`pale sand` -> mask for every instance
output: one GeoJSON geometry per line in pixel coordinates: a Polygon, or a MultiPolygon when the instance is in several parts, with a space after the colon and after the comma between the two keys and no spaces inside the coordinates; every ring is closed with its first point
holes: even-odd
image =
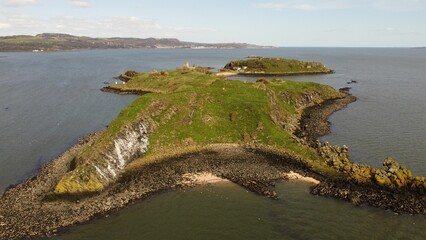
{"type": "Polygon", "coordinates": [[[290,173],[284,173],[284,175],[287,179],[292,180],[298,181],[302,181],[310,183],[317,185],[321,182],[316,179],[311,177],[306,177],[292,171],[288,172],[290,173]]]}
{"type": "MultiPolygon", "coordinates": [[[[219,177],[209,172],[203,172],[199,173],[188,173],[183,175],[183,180],[181,183],[184,185],[191,185],[208,184],[212,184],[226,182],[230,182],[229,180],[219,177]]],[[[288,172],[290,173],[283,173],[283,177],[286,179],[294,181],[300,181],[310,183],[316,185],[320,183],[321,182],[316,179],[311,177],[306,177],[292,171],[288,172]]]]}
{"type": "Polygon", "coordinates": [[[217,75],[216,76],[220,77],[224,77],[235,76],[239,74],[235,72],[219,72],[215,74],[217,75]]]}
{"type": "Polygon", "coordinates": [[[230,182],[229,180],[222,178],[219,177],[208,172],[202,172],[200,173],[188,173],[183,175],[184,181],[183,179],[182,184],[186,185],[203,184],[213,184],[221,182],[230,182]]]}

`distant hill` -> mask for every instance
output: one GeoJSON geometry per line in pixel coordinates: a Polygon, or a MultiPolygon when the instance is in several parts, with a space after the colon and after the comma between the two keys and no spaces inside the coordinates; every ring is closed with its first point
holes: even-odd
{"type": "Polygon", "coordinates": [[[23,35],[0,37],[0,52],[31,51],[65,51],[89,49],[101,49],[132,48],[206,48],[232,49],[239,48],[266,48],[268,47],[244,43],[204,43],[186,42],[173,38],[147,38],[143,39],[139,38],[96,38],[75,36],[67,34],[55,33],[43,33],[35,36],[23,35]]]}

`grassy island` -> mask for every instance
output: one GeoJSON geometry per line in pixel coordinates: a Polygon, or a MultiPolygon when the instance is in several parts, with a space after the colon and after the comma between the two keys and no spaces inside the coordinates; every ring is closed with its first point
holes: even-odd
{"type": "Polygon", "coordinates": [[[319,62],[306,62],[293,59],[277,58],[251,57],[244,60],[232,61],[225,65],[222,71],[228,71],[236,73],[242,75],[296,75],[319,74],[324,74],[333,73],[334,71],[328,68],[323,64],[319,62]]]}
{"type": "Polygon", "coordinates": [[[73,192],[96,191],[103,189],[105,182],[97,176],[93,163],[98,164],[104,164],[104,152],[120,133],[124,126],[140,121],[147,123],[149,131],[149,148],[142,158],[137,159],[127,168],[131,169],[156,159],[198,149],[210,144],[249,144],[269,147],[282,150],[299,156],[307,161],[320,162],[321,158],[314,153],[311,149],[294,141],[292,133],[298,126],[298,121],[304,108],[331,99],[343,98],[344,94],[336,91],[331,87],[315,83],[275,80],[264,82],[247,82],[227,80],[220,78],[209,72],[184,69],[157,72],[130,74],[134,76],[124,84],[115,84],[108,86],[107,90],[126,93],[149,93],[140,97],[129,106],[104,130],[96,143],[77,156],[78,167],[63,179],[56,188],[57,192],[73,192]]]}

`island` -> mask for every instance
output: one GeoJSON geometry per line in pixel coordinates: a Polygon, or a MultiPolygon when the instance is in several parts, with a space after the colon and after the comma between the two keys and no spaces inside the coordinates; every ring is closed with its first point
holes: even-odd
{"type": "Polygon", "coordinates": [[[331,87],[316,83],[264,78],[252,82],[230,80],[209,71],[209,68],[185,64],[182,68],[142,73],[130,70],[118,77],[124,81],[104,87],[103,91],[124,94],[140,94],[138,98],[121,112],[105,130],[89,135],[49,164],[43,167],[37,175],[23,183],[9,188],[0,199],[0,239],[20,239],[29,237],[53,235],[65,227],[84,222],[122,208],[137,200],[162,191],[190,187],[200,183],[200,176],[227,179],[251,191],[272,199],[278,199],[273,187],[276,181],[297,179],[310,181],[312,194],[339,198],[359,205],[366,204],[401,213],[426,214],[426,182],[424,177],[414,177],[409,170],[391,158],[384,159],[382,169],[352,162],[348,156],[349,149],[345,146],[332,146],[317,139],[329,131],[328,115],[345,107],[357,99],[347,92],[337,91],[331,87]]]}
{"type": "Polygon", "coordinates": [[[328,74],[334,73],[334,71],[328,68],[323,64],[319,62],[308,62],[292,59],[278,58],[264,57],[254,56],[250,56],[246,59],[242,60],[232,61],[228,63],[221,69],[221,73],[218,75],[231,76],[235,75],[256,76],[280,76],[303,75],[328,74]]]}

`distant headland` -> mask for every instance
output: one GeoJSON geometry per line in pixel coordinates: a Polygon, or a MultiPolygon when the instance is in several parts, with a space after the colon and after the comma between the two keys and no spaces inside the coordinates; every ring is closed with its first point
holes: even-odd
{"type": "Polygon", "coordinates": [[[56,51],[70,51],[77,50],[100,49],[117,49],[146,48],[178,48],[201,49],[209,48],[218,49],[234,49],[257,48],[272,48],[269,46],[262,46],[245,43],[201,43],[180,41],[180,40],[173,38],[120,38],[116,37],[110,38],[96,38],[80,36],[75,36],[67,34],[57,33],[44,33],[33,36],[29,35],[20,35],[0,37],[0,52],[33,52],[56,51]]]}

